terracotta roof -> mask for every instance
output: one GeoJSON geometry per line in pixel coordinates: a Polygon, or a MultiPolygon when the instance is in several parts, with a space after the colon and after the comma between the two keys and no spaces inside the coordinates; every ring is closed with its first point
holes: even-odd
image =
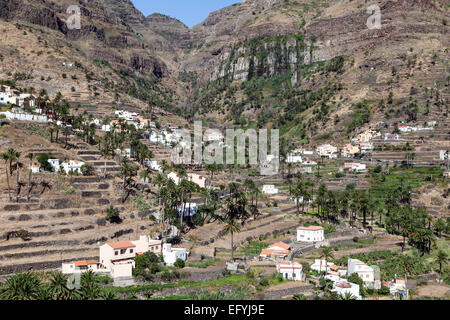
{"type": "Polygon", "coordinates": [[[107,244],[114,249],[120,249],[124,248],[135,247],[135,245],[130,241],[118,241],[120,242],[108,243],[107,244]]]}
{"type": "Polygon", "coordinates": [[[275,250],[267,248],[268,249],[263,249],[260,254],[261,255],[269,255],[276,254],[283,255],[287,255],[290,253],[286,250],[275,250]]]}
{"type": "Polygon", "coordinates": [[[269,245],[269,249],[275,247],[279,247],[283,249],[288,250],[290,247],[291,246],[283,242],[278,242],[276,243],[275,243],[270,246],[269,245]]]}
{"type": "Polygon", "coordinates": [[[90,260],[86,261],[87,260],[83,260],[81,261],[73,261],[72,263],[76,266],[78,267],[83,266],[94,265],[94,264],[98,265],[100,263],[94,260],[90,260]]]}
{"type": "Polygon", "coordinates": [[[297,230],[305,230],[314,231],[323,230],[323,227],[317,226],[302,227],[304,226],[300,227],[298,227],[297,230]]]}

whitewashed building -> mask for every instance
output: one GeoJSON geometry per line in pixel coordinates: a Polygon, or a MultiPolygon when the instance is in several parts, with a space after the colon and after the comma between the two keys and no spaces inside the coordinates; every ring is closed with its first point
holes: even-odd
{"type": "Polygon", "coordinates": [[[262,192],[265,194],[278,194],[279,190],[274,186],[276,185],[264,185],[262,189],[262,192]]]}
{"type": "Polygon", "coordinates": [[[65,173],[68,174],[71,172],[75,173],[82,174],[82,170],[81,169],[84,164],[86,164],[82,161],[76,160],[71,160],[67,162],[63,162],[61,165],[62,168],[65,173]]]}
{"type": "Polygon", "coordinates": [[[327,157],[331,159],[333,158],[337,158],[337,151],[338,151],[337,147],[334,146],[330,144],[326,144],[319,146],[316,150],[317,154],[320,156],[327,157]]]}
{"type": "Polygon", "coordinates": [[[335,283],[331,292],[335,292],[340,295],[344,297],[346,294],[350,294],[357,300],[361,300],[360,289],[359,285],[343,280],[342,281],[335,283]]]}
{"type": "Polygon", "coordinates": [[[290,153],[292,154],[289,154],[286,160],[287,163],[302,163],[302,156],[294,154],[295,153],[290,153]]]}
{"type": "Polygon", "coordinates": [[[82,261],[75,261],[66,263],[62,263],[62,273],[65,274],[81,274],[89,270],[93,271],[95,273],[100,272],[104,272],[105,270],[101,268],[101,266],[99,262],[94,260],[84,260],[82,261]]]}
{"type": "Polygon", "coordinates": [[[319,226],[315,226],[303,227],[303,226],[297,228],[297,241],[302,242],[319,242],[324,241],[325,237],[324,236],[324,228],[319,226]]]}
{"type": "Polygon", "coordinates": [[[302,279],[302,265],[294,262],[288,261],[282,261],[277,264],[277,272],[282,275],[284,279],[296,281],[301,281],[302,279]]]}
{"type": "Polygon", "coordinates": [[[173,265],[179,259],[186,261],[187,259],[188,254],[185,248],[172,248],[171,244],[167,243],[163,245],[163,250],[162,252],[164,260],[165,263],[170,266],[173,265]]]}
{"type": "Polygon", "coordinates": [[[201,188],[206,188],[206,186],[207,180],[205,176],[194,173],[188,173],[187,176],[187,180],[192,182],[196,184],[201,188]]]}
{"type": "Polygon", "coordinates": [[[374,269],[361,261],[357,259],[353,259],[349,258],[348,261],[348,274],[349,276],[354,273],[357,273],[360,278],[365,282],[369,282],[373,283],[375,279],[374,269]]]}
{"type": "Polygon", "coordinates": [[[167,176],[168,179],[172,179],[175,184],[177,185],[179,184],[181,179],[179,178],[178,173],[173,171],[174,172],[170,172],[167,176]]]}

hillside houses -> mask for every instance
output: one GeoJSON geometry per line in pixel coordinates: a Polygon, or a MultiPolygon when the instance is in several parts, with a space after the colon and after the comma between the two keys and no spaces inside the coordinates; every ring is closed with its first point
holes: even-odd
{"type": "Polygon", "coordinates": [[[279,191],[278,188],[275,187],[275,185],[264,185],[262,189],[262,192],[265,194],[271,195],[278,194],[279,191]]]}
{"type": "Polygon", "coordinates": [[[91,270],[96,273],[108,273],[114,278],[131,277],[133,268],[135,267],[134,258],[138,255],[151,252],[157,255],[162,254],[161,240],[152,240],[146,235],[142,235],[137,241],[123,241],[107,243],[99,247],[99,261],[94,260],[82,261],[75,261],[62,264],[62,272],[65,274],[79,274],[91,270]]]}
{"type": "Polygon", "coordinates": [[[357,259],[353,259],[349,258],[348,261],[348,276],[349,276],[354,273],[357,273],[360,278],[366,283],[374,283],[375,279],[375,272],[373,268],[367,265],[361,261],[357,259]]]}
{"type": "Polygon", "coordinates": [[[0,104],[9,104],[18,106],[23,107],[35,107],[35,100],[37,96],[33,94],[24,93],[20,93],[20,91],[15,89],[8,86],[0,86],[0,104]]]}
{"type": "Polygon", "coordinates": [[[301,264],[289,261],[282,261],[277,264],[277,272],[282,275],[284,279],[296,281],[301,281],[303,276],[302,272],[302,268],[303,268],[301,264]]]}
{"type": "Polygon", "coordinates": [[[274,259],[284,259],[289,255],[290,251],[290,245],[287,244],[283,242],[277,242],[264,249],[261,251],[259,256],[260,260],[273,258],[274,259]]]}
{"type": "Polygon", "coordinates": [[[85,163],[83,161],[75,160],[63,161],[65,162],[60,163],[59,159],[48,159],[47,161],[50,165],[52,168],[54,172],[63,172],[66,174],[74,173],[77,174],[82,174],[82,170],[81,169],[85,163]]]}
{"type": "Polygon", "coordinates": [[[399,134],[390,133],[386,133],[384,139],[386,141],[396,141],[400,140],[400,138],[399,134]]]}
{"type": "MultiPolygon", "coordinates": [[[[187,175],[186,180],[192,182],[196,184],[201,188],[206,188],[207,182],[207,180],[205,176],[194,173],[187,173],[187,175]]],[[[177,172],[173,171],[167,175],[167,179],[172,179],[177,186],[181,181],[182,180],[179,176],[177,172]]]]}
{"type": "Polygon", "coordinates": [[[317,147],[316,151],[319,156],[327,157],[330,159],[338,158],[337,157],[337,151],[338,151],[337,147],[334,146],[330,144],[324,144],[318,147],[317,147]]]}
{"type": "Polygon", "coordinates": [[[357,163],[344,163],[344,167],[342,168],[346,171],[359,172],[364,172],[367,170],[366,165],[367,164],[357,163]]]}
{"type": "Polygon", "coordinates": [[[352,157],[356,154],[360,152],[360,149],[358,145],[345,144],[341,149],[341,155],[344,157],[352,157]]]}
{"type": "Polygon", "coordinates": [[[297,228],[297,241],[302,242],[312,242],[310,243],[324,241],[325,237],[324,236],[324,228],[320,226],[312,226],[304,227],[302,226],[297,228]]]}
{"type": "Polygon", "coordinates": [[[302,163],[302,156],[297,154],[292,153],[288,155],[286,161],[288,163],[302,163]]]}
{"type": "Polygon", "coordinates": [[[173,248],[171,244],[167,243],[163,245],[163,250],[162,252],[164,260],[165,263],[170,266],[173,266],[178,259],[185,261],[187,260],[188,252],[183,248],[173,248]]]}

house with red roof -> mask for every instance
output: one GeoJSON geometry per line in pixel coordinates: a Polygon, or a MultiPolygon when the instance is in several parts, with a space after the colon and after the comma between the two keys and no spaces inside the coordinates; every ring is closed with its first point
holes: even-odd
{"type": "Polygon", "coordinates": [[[84,260],[80,261],[74,261],[62,264],[62,273],[65,274],[80,274],[85,272],[89,270],[91,270],[94,272],[101,272],[102,270],[98,261],[94,260],[84,260]]]}
{"type": "Polygon", "coordinates": [[[295,262],[289,261],[282,261],[277,264],[277,272],[282,275],[284,279],[296,281],[301,281],[302,279],[302,265],[295,262]]]}
{"type": "Polygon", "coordinates": [[[289,255],[290,251],[290,245],[287,244],[283,242],[277,242],[266,248],[261,251],[260,256],[261,259],[276,258],[284,259],[285,258],[289,255]]]}
{"type": "Polygon", "coordinates": [[[311,243],[316,242],[320,242],[325,240],[324,233],[324,228],[320,226],[312,226],[304,227],[302,226],[297,228],[297,241],[302,242],[309,242],[311,243]]]}

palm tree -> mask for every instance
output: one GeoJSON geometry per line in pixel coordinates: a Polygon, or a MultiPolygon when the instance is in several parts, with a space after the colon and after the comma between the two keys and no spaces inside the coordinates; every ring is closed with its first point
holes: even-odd
{"type": "Polygon", "coordinates": [[[55,272],[52,276],[50,280],[50,285],[49,285],[52,291],[53,298],[56,300],[67,300],[70,296],[70,291],[71,291],[67,286],[68,276],[65,275],[60,272],[55,272]]]}
{"type": "Polygon", "coordinates": [[[84,300],[94,300],[98,298],[100,294],[100,288],[98,284],[98,280],[95,276],[92,270],[88,270],[88,271],[82,274],[81,279],[81,288],[80,286],[81,295],[84,300]]]}
{"type": "Polygon", "coordinates": [[[439,263],[439,272],[442,276],[442,267],[446,264],[448,259],[448,255],[445,251],[441,250],[439,250],[436,257],[436,262],[439,263]]]}
{"type": "Polygon", "coordinates": [[[234,233],[236,233],[240,232],[241,226],[237,223],[236,219],[234,219],[230,218],[232,219],[227,219],[225,222],[225,226],[223,230],[225,233],[226,234],[230,233],[231,237],[231,256],[233,262],[234,260],[234,233]]]}
{"type": "Polygon", "coordinates": [[[42,288],[40,279],[35,275],[29,272],[17,274],[8,279],[4,285],[0,292],[0,298],[4,300],[38,300],[41,288],[42,288]]]}
{"type": "Polygon", "coordinates": [[[103,300],[118,300],[118,298],[115,293],[111,291],[106,291],[106,290],[101,293],[100,298],[103,300]]]}
{"type": "Polygon", "coordinates": [[[23,167],[23,164],[19,161],[21,154],[20,152],[15,152],[16,164],[15,166],[17,171],[16,174],[16,193],[17,197],[16,201],[19,202],[19,196],[21,188],[20,177],[20,168],[23,167]]]}
{"type": "Polygon", "coordinates": [[[8,188],[8,192],[9,200],[11,201],[12,199],[10,189],[9,172],[8,166],[9,158],[10,157],[8,153],[9,152],[6,152],[1,154],[1,158],[5,161],[5,171],[7,183],[8,188]]]}
{"type": "Polygon", "coordinates": [[[347,292],[343,295],[340,295],[340,300],[356,300],[357,298],[349,292],[347,292]]]}
{"type": "MultiPolygon", "coordinates": [[[[322,257],[325,261],[325,275],[326,275],[328,271],[328,267],[327,264],[329,260],[334,259],[334,255],[331,247],[325,247],[323,248],[322,249],[319,258],[322,259],[322,257]]],[[[320,268],[319,272],[321,272],[321,266],[320,264],[320,268]]]]}

